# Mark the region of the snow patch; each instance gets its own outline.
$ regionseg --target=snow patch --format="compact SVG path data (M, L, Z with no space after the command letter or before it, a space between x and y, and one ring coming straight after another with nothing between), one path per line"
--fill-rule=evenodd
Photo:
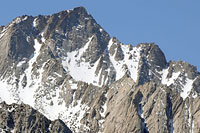
M28 16L26 16L21 20L24 21L28 19Z
M5 32L2 32L0 35L0 40L5 34Z
M25 16L23 19L19 17L17 17L12 23L13 25L14 23L17 24L28 19L28 16Z
M110 39L109 43L108 44L107 49L109 50L112 45L114 44L113 39Z
M55 92L53 92L51 93L55 93L55 97L52 97L50 103L46 102L48 103L43 103L45 104L44 107L44 113L49 119L54 120L60 118L63 114L65 117L65 113L64 113L66 109L65 103L64 102L60 103L60 96L59 98L61 91L59 88L55 88Z
M33 22L33 27L37 27L37 18L35 18Z
M81 57L86 50L88 49L89 45L90 44L93 37L94 36L90 37L88 42L86 43L84 47L78 50L67 53L67 55L66 57L62 57L62 64L65 70L68 71L69 71L70 75L77 81L83 81L87 83L91 83L95 85L100 86L98 83L99 79L95 73L95 72L100 60L100 58L95 62L93 66L91 66L89 62L85 62L83 58L81 58Z
M18 63L17 66L17 67L21 67L25 62L26 64L26 61L22 61Z
M116 72L116 80L118 80L124 76L127 71L131 72L130 73L131 78L136 82L138 76L137 76L139 64L140 56L140 48L133 47L133 49L131 50L129 50L129 46L127 45L120 44L124 55L124 59L120 61L116 61L114 57L115 57L117 51L115 51L115 54L113 56L109 54L111 63L112 63L114 68ZM114 42L113 43L111 39L109 42L108 48L109 50L111 46L112 46ZM127 66L127 68L124 67Z
M8 107L8 112L11 112L16 109L13 107L9 108Z
M98 30L101 32L103 32L103 29L101 28Z
M16 101L13 96L11 92L13 91L11 91L14 86L10 85L7 85L9 84L5 81L0 81L0 87L1 85L0 94L0 102L6 101L7 104L11 104L16 102Z
M41 39L43 43L45 42L44 33L43 31L41 34L42 38Z
M16 18L13 23L16 23L17 24L21 22L21 19L20 18Z
M9 130L0 128L0 133L7 133L8 131ZM11 133L13 133L12 130Z
M29 60L28 65L29 66L25 71L24 75L22 75L21 75L20 79L21 83L23 78L24 78L24 76L27 78L27 84L25 88L21 85L20 84L19 89L21 89L21 91L20 96L23 102L32 106L34 106L34 100L35 100L34 96L36 89L40 83L41 81L41 75L40 78L35 78L35 80L32 76L32 71L34 62L36 62L37 58L38 57L40 53L40 49L42 45L43 44L40 44L37 40L36 38L34 41L35 42L34 47L35 49L33 57ZM39 74L42 74L43 70L44 69L40 69L39 72ZM34 86L35 85L37 86Z
M182 89L182 90L181 94L180 94L184 101L187 97L188 97L192 89L194 80L188 79L187 77L186 82L186 83Z
M169 68L165 69L162 72L162 79L161 83L165 85L170 86L172 84L174 84L177 79L180 80L181 90L180 96L184 99L182 100L184 100L188 97L193 87L193 82L194 82L196 78L195 79L191 79L187 78L188 77L186 73L184 76L180 76L181 72L180 71L175 73L175 72L172 73L172 77L171 78L167 78ZM197 96L195 91L192 95L194 99ZM184 79L185 76L186 78Z
M194 133L194 121L192 121L192 124L191 133Z
M81 25L78 25L76 28L76 30L80 30L85 26Z
M174 83L174 82L179 76L181 72L174 73L176 72L173 73L171 78L167 78L168 72L168 70L169 68L165 69L164 69L162 73L164 73L162 75L162 79L161 83L166 85L169 86Z
M71 80L69 82L71 89L76 90L78 88L77 83L76 83Z
M7 32L6 33L7 28L3 27L3 29L0 33L0 39L4 36Z
M73 10L75 9L71 9L66 11L69 13L75 11Z
M78 100L76 104L75 101L73 101L64 113L66 115L62 115L66 117L62 119L66 124L67 125L68 125L70 129L75 129L75 132L79 132L78 131L81 126L83 126L80 121L81 121L81 120L83 117L85 113L89 108L87 105L81 103L81 100ZM89 129L89 128L85 126L84 129L87 129L85 130Z
M31 40L30 36L27 36L26 39L27 42L30 42L30 38Z

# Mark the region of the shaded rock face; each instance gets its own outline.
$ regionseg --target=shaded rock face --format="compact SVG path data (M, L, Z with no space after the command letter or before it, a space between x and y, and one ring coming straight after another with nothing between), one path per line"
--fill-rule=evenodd
M153 43L141 43L136 46L122 44L116 37L110 38L109 34L105 31L83 7L78 7L71 10L63 11L52 15L46 16L39 15L35 17L29 16L24 16L18 17L6 26L0 26L0 102L5 101L11 105L1 104L1 112L0 131L31 132L64 132L69 131L66 124L72 132L105 132L103 133L128 132L136 133L145 132L161 132L178 133L187 132L196 133L200 132L199 118L200 116L199 106L200 86L200 74L195 67L183 61L173 62L167 62L163 53L159 47Z
M159 72L163 70L166 67L167 63L165 57L163 53L157 45L153 44L140 44L136 47L142 47L141 53L141 57L139 67L139 73L141 73L137 76L139 76L137 83L139 85L143 84L152 80L159 81L160 76Z
M35 132L56 133L54 132L61 133L72 133L68 127L60 120L51 121L48 119L43 115L28 105L23 104L17 105L19 104L14 104L8 105L4 102L0 104L0 131L3 132L12 132L16 133L21 132Z

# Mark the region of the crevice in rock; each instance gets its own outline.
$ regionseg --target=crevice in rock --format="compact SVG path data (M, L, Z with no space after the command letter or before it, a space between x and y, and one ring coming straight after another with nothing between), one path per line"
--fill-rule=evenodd
M173 122L174 124L173 118L172 105L172 103L169 95L168 93L167 100L167 105L168 103L167 107L168 105L167 109L166 114L167 112L168 122L168 129L170 133L173 133L174 131Z
M142 132L145 133L149 133L145 120L145 118L143 112L144 112L142 102L143 96L141 92L140 92L136 95L136 99L135 99L137 102L136 106L137 104L137 110L139 117L141 120Z

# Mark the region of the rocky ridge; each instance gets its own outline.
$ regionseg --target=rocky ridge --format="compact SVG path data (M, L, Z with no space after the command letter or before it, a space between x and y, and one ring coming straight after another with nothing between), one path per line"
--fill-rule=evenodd
M46 16L40 15L36 17L28 16L22 16L15 19L9 24L0 28L0 94L0 101L5 101L10 104L15 103L19 104L24 103L29 105L43 114L51 120L60 119L74 132L103 132L107 133L118 132L174 132L178 133L187 132L196 133L200 132L199 118L200 108L199 100L200 84L200 74L195 67L183 61L173 62L167 62L163 53L159 47L153 43L141 43L136 46L122 44L116 37L111 38L108 34L82 6L71 10L63 11L52 15Z
M4 102L0 104L0 132L3 133L15 133L24 132L47 133L56 133L54 132L61 133L72 133L68 127L64 124L64 122L58 119L54 121L51 121L49 120L43 115L28 105L24 104L19 105L14 103L10 105L8 105Z

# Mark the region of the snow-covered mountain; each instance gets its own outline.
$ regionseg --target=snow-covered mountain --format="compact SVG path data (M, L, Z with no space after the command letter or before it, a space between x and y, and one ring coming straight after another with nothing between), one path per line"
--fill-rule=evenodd
M35 17L29 16L22 16L15 19L7 25L0 28L0 102L4 101L9 104L15 103L20 104L24 103L30 105L51 120L60 119L74 132L104 132L106 133L117 132L200 132L199 117L200 119L200 99L200 74L195 67L183 61L173 62L167 62L163 53L157 45L152 43L141 43L136 46L123 44L114 37L111 38L108 34L83 7L78 7L71 10L64 11L48 16L40 16Z

